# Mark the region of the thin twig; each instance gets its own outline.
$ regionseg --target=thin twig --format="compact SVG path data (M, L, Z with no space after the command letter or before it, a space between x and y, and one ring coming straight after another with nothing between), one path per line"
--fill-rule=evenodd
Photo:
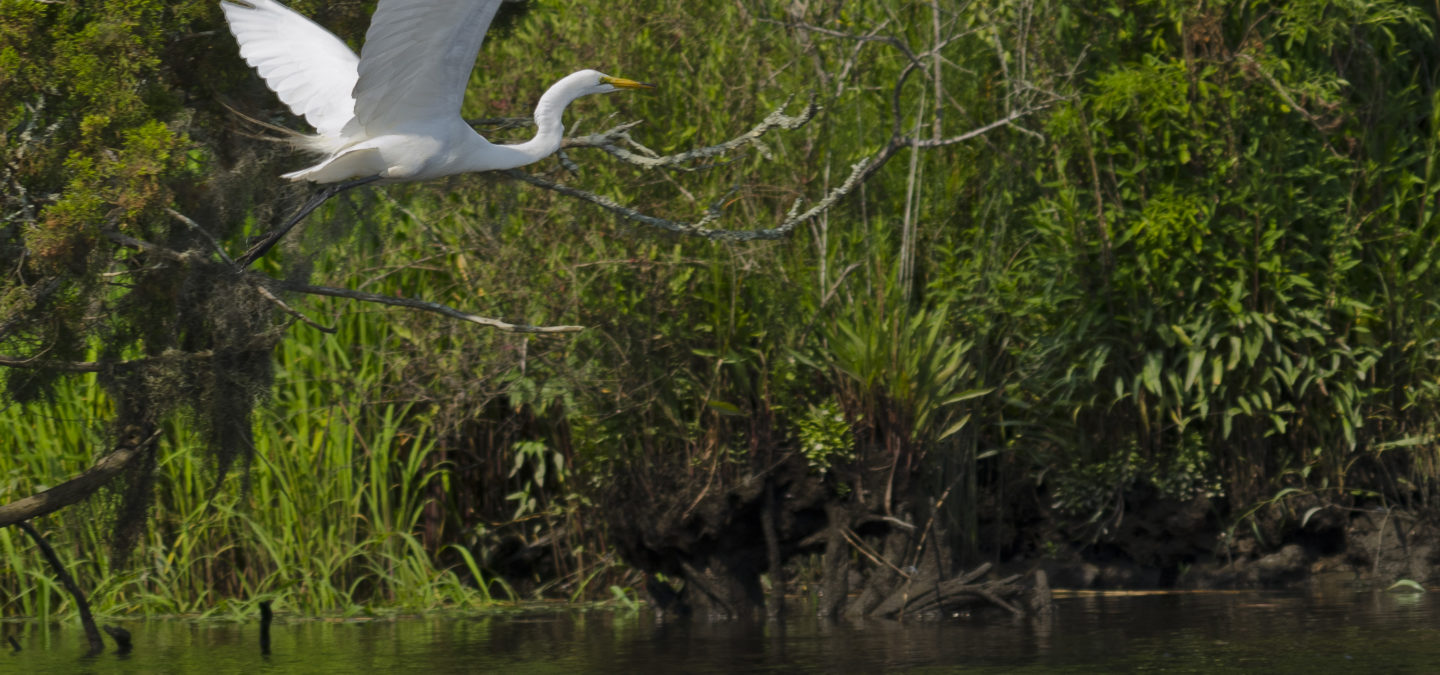
M761 137L774 129L789 130L799 129L812 120L821 109L813 94L804 109L797 115L789 115L785 113L789 100L773 111L748 131L725 142L671 155L657 156L651 151L635 142L629 135L629 130L637 126L639 122L626 123L604 132L586 136L565 139L562 147L592 147L601 149L625 162L647 168L674 168L689 171L697 170L685 165L696 161L724 155L749 145L764 147L760 141ZM621 146L622 142L649 154L638 154Z
M1319 118L1309 112L1294 99L1283 84L1265 69L1263 65L1247 54L1239 54L1234 59L1251 66L1289 107L1295 111L1315 128L1320 134L1322 143L1327 150L1337 157L1345 157L1328 142L1328 137L1333 130Z
M284 311L299 320L324 333L331 334L336 334L339 330L334 327L327 327L316 322L297 310L293 308L263 285L257 285L256 290L265 298L278 306Z
M228 264L233 264L234 262L220 244L202 227L197 222L172 208L167 207L166 210L170 215L189 227L207 240L219 256Z
M550 326L537 326L511 323L467 313L440 303L396 296L390 296L352 290L292 282L283 282L272 280L275 287L283 290L305 294L343 298L360 301L423 310L497 329L505 332L539 334L573 333L583 331L585 327L568 325Z
M866 544L852 531L848 528L843 528L841 532L847 541L860 553L869 559L873 562L887 566L902 577L908 580L911 579L911 575L876 553L872 552Z
M888 147L877 155L854 164L849 178L805 212L800 211L801 201L796 202L785 219L774 228L755 230L726 230L706 227L720 218L720 212L712 207L701 220L693 223L656 217L619 204L608 197L557 183L515 170L508 170L503 173L526 183L595 204L628 220L675 233L697 236L720 241L778 240L784 237L797 226L818 216L850 192L878 169L898 148Z
M182 352L178 350L170 350L158 356L124 360L77 362L50 360L35 358L22 358L0 355L0 366L32 370L45 370L76 373L94 373L135 368L152 364L182 360L212 358L215 352L208 350L193 352Z
M558 183L513 169L504 171L506 175L529 184L592 203L633 222L680 234L698 236L719 241L777 240L786 236L797 226L818 217L867 180L897 153L904 148L932 148L959 143L984 134L1044 108L1048 104L1038 104L1033 107L1017 110L1002 118L967 132L945 139L917 139L898 135L884 148L875 154L852 165L850 174L842 184L833 189L809 209L801 211L802 201L797 200L783 221L773 228L754 230L730 230L707 227L721 217L718 208L712 207L700 221L692 222L672 220L650 215L619 204L609 197Z

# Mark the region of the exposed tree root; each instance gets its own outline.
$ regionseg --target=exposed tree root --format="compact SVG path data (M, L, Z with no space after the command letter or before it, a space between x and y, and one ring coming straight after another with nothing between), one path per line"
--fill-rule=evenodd
M821 616L873 617L894 620L933 620L995 609L1010 617L1043 616L1050 610L1050 591L1043 573L992 578L989 563L955 575L944 572L946 561L953 559L938 535L928 537L902 517L879 514L879 504L864 505L828 490L822 478L808 471L803 461L790 461L774 468L767 477L751 476L728 490L707 490L699 500L678 495L668 509L654 508L622 514L626 527L617 529L630 561L653 575L647 587L658 607L662 602L667 612L707 618L749 618L764 609L775 615L774 587L784 586L789 561L819 553L821 574L814 610ZM768 601L761 592L760 575L768 575L773 589ZM655 581L655 572L679 583L679 588Z

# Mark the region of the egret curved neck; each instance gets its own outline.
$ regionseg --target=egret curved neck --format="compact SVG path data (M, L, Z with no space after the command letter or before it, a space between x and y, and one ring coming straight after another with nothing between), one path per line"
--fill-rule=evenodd
M528 141L516 144L492 146L497 157L509 165L495 168L512 168L536 162L556 152L560 147L564 132L562 117L565 109L577 97L566 84L567 80L561 80L547 90L537 105L534 114L534 120L537 126L537 134Z
M537 128L537 133L533 138L514 147L535 158L530 161L537 161L552 154L559 149L563 138L564 130L562 118L564 110L573 101L573 97L565 96L557 84L549 89L541 98L534 112L534 118Z

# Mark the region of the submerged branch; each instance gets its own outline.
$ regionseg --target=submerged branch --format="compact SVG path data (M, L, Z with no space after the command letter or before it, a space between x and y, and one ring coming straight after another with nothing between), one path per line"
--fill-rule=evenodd
M55 552L39 531L27 522L21 521L16 524L35 542L61 582L74 598L89 645L88 655L92 656L100 654L104 649L104 644L92 614L86 597Z

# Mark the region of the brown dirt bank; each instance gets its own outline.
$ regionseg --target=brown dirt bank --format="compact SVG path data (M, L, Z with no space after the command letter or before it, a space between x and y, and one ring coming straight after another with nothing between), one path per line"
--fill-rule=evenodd
M1108 526L1068 531L1038 519L1031 528L1014 530L1023 553L1008 558L1004 569L1043 569L1057 588L1164 588L1209 589L1299 588L1319 583L1343 583L1382 588L1404 578L1427 584L1440 582L1440 527L1434 510L1419 508L1404 509L1370 505L1350 506L1299 493L1254 509L1238 518L1222 516L1225 504L1202 496L1185 502L1155 498L1138 500Z

